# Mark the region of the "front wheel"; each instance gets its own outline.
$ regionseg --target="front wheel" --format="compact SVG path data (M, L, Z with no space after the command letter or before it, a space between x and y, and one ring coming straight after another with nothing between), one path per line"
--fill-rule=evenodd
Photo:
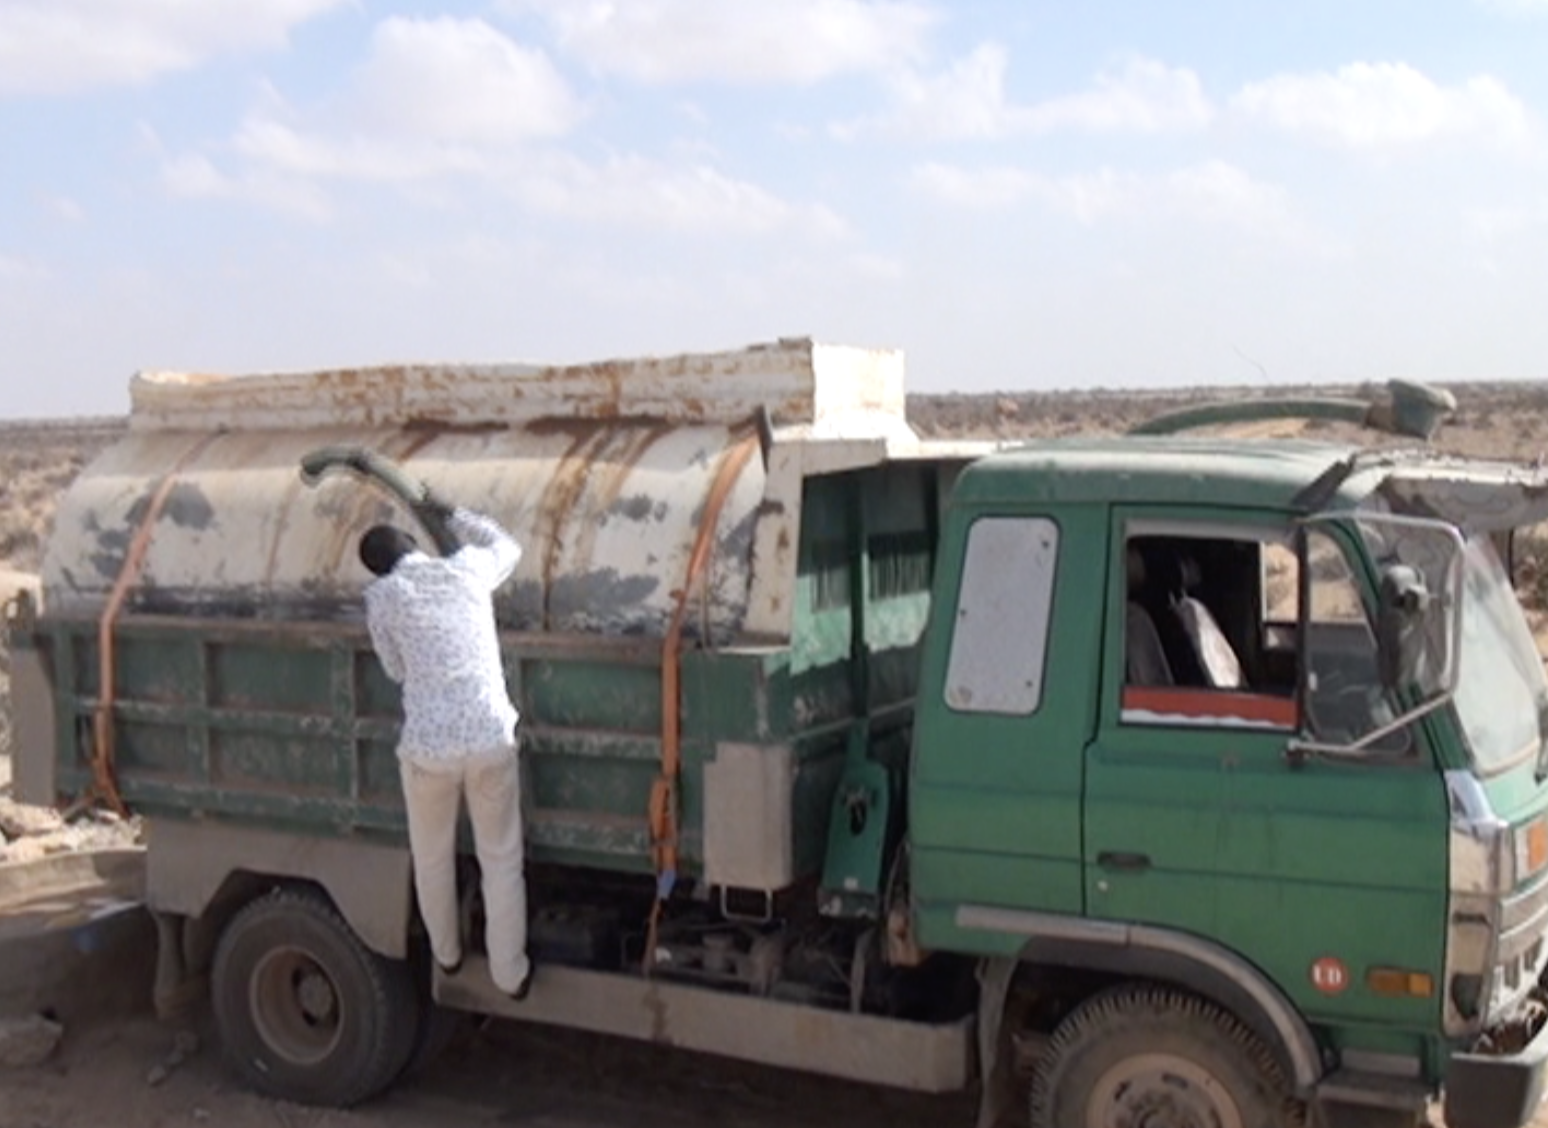
M398 1075L409 1055L417 1017L417 1003L406 965L388 960L367 949L325 898L313 892L280 889L241 909L222 933L212 973L212 998L215 1020L227 1062L253 1087L269 1095L307 1104L346 1108L377 1093Z
M1080 1005L1058 1026L1035 1071L1031 1096L1032 1128L1128 1128L1135 1125L1163 1125L1167 1128L1302 1128L1305 1122L1302 1107L1290 1099L1281 1068L1259 1038L1228 1013L1196 997L1159 987L1129 985L1103 992Z

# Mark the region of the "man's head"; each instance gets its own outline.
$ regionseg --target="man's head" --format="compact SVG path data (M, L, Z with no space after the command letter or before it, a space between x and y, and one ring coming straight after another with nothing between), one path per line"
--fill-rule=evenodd
M365 567L378 577L388 575L403 556L417 550L418 544L414 537L406 531L390 525L378 525L369 529L361 538L359 545L359 556Z

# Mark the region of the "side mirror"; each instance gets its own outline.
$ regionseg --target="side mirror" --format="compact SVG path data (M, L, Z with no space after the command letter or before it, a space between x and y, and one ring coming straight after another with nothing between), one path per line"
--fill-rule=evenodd
M1441 690L1441 672L1446 666L1444 655L1434 653L1431 634L1433 597L1420 571L1410 565L1393 564L1381 572L1377 620L1379 673L1384 687L1393 691L1408 686L1417 686L1427 698Z

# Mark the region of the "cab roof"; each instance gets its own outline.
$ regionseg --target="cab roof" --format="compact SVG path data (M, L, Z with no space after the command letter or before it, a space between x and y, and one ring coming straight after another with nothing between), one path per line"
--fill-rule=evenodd
M977 505L1017 502L1135 502L1292 510L1305 507L1297 498L1323 474L1353 458L1356 469L1318 506L1349 507L1371 492L1394 464L1436 458L1435 452L1418 447L1376 451L1354 445L1300 440L1233 439L1165 436L1117 436L1043 440L987 456L967 467L957 482L954 498L958 504Z

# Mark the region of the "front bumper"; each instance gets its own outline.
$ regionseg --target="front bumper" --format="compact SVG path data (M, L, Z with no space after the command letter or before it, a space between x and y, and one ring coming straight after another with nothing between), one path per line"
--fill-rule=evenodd
M1450 1057L1444 1081L1444 1117L1447 1128L1522 1128L1531 1121L1543 1096L1548 1074L1548 1022L1541 1022L1525 1044L1514 1052L1502 1054L1458 1053Z

